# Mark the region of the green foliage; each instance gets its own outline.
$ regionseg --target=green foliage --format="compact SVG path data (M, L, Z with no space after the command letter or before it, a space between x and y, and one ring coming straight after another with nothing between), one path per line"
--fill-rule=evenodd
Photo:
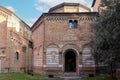
M100 65L99 64L99 63L103 65L104 64L108 64L106 65L110 68L108 72L109 73L111 73L113 79L113 74L115 71L117 64L120 63L120 0L101 0L102 2L100 6L100 9L99 16L96 23L92 25L92 27L95 31L95 36L93 40L94 47L93 45L93 47L95 52L94 56L96 61L96 64Z
M94 44L95 55L94 55L97 63L98 62L108 63L115 62L120 62L120 53L119 55L120 51L120 0L102 0L100 11L100 13L99 18L98 18L96 23L92 25L92 28L95 29L96 33L95 31L95 37L93 42Z
M88 77L83 80L104 80L100 77L97 76L93 77Z
M115 74L112 79L111 76L111 75L106 74L104 75L99 75L92 77L87 77L83 80L117 80Z
M48 80L48 78L46 76L42 75L36 75L32 76L27 74L21 73L1 73L0 76L0 80Z

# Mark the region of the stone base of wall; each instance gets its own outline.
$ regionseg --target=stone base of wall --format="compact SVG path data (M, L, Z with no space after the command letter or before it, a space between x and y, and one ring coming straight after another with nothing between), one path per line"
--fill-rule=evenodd
M47 76L52 78L53 77L57 77L61 76L62 72L62 68L60 67L46 67L45 69L45 73Z
M45 74L49 76L47 77L52 76L60 76L64 74L63 70L62 72L62 67L44 67L46 68L40 67L34 67L34 72L38 74ZM79 69L79 74L78 75L84 74L87 75L95 75L96 73L96 67L82 67L80 68ZM76 71L75 73L77 73Z
M42 67L34 67L33 70L36 74L44 74L45 72L44 73L44 68Z
M79 74L84 74L89 75L93 74L94 76L96 73L96 67L82 67L80 68L79 69Z
M54 75L52 76L56 75L54 76L58 75L57 76L60 75L64 74L64 71L63 73L62 68L56 67L47 67L44 69L46 74L49 75ZM96 67L83 67L79 68L79 75L83 74L88 75L95 75L96 73ZM76 73L77 73L77 72L76 71Z
M45 69L45 73L48 75L55 75L61 73L62 73L62 68L58 67L46 67Z

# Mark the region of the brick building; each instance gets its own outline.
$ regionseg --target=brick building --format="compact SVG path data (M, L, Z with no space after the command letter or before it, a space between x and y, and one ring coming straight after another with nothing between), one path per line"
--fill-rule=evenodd
M98 12L100 14L102 13L100 12L106 10L107 7L102 5L101 6L102 2L101 0L93 0L92 6L91 7L93 8L93 12Z
M32 51L32 47L30 46L31 44L31 32L30 27L26 24L18 17L12 12L9 10L1 6L0 7L0 73L3 72L24 72L30 70L31 70L32 66L32 57L31 55Z
M91 28L91 24L95 22L97 15L98 14L94 12L90 12L90 9L85 6L78 3L63 3L49 9L48 13L43 13L40 17L34 24L32 27L32 39L34 44L33 53L33 69L35 73L45 73L51 75L53 75L57 73L67 73L86 74L95 74L95 63L94 59L92 55L93 52L91 46L93 44L91 44L93 33Z
M93 7L93 11L98 12L100 8L100 6L101 0L93 0L92 7Z

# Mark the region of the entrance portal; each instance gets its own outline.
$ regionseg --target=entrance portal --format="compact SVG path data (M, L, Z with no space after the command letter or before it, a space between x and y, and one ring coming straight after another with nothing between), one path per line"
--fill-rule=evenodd
M65 72L76 72L76 55L74 50L69 50L65 52Z

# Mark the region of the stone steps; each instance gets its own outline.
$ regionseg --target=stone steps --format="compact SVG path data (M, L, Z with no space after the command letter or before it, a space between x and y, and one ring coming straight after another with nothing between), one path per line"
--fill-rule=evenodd
M60 77L64 80L80 80L80 76L76 73L65 73Z
M72 76L70 77L60 77L64 80L80 80L82 78L78 76Z

